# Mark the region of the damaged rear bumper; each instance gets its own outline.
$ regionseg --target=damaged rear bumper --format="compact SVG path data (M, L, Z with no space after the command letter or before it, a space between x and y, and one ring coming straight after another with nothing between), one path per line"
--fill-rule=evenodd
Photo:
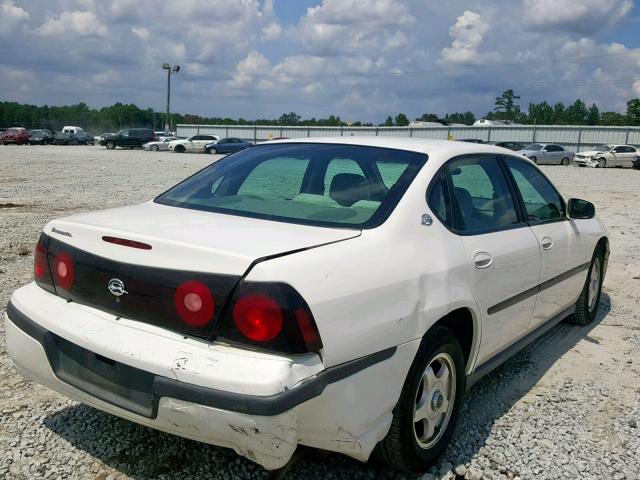
M189 377L175 368L163 373L161 365L146 369L139 360L123 361L122 351L109 353L97 348L82 348L92 343L80 341L98 330L94 327L67 338L43 326L38 315L24 305L19 289L7 309L6 332L7 350L17 369L22 375L78 401L107 412L156 429L188 438L229 448L270 470L286 465L299 444L337 451L365 461L374 446L388 432L392 410L417 346L412 342L326 369L312 358L305 358L300 366L288 358L288 369L280 368L284 358L267 359L265 355L249 357L250 363L239 365L246 370L249 365L275 364L261 371L264 381L259 385L248 371L244 382L219 388L214 375L207 378L207 372L202 370L198 383L187 381ZM196 365L205 365L194 357L203 353L184 344L184 357ZM210 371L225 363L224 358L209 353ZM65 307L64 303L52 309L38 309L51 315ZM171 345L156 341L156 347L162 351L171 350ZM383 380L398 383L397 389L391 389ZM273 384L280 382L280 390L274 391ZM91 316L85 314L85 319L91 325ZM145 353L144 347L139 349L138 356ZM243 376L243 369L235 374Z

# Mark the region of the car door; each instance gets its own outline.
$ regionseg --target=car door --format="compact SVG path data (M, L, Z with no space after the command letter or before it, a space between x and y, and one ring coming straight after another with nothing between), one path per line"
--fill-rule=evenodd
M550 181L532 163L513 157L506 157L505 163L517 188L517 193L522 203L524 212L539 245L540 253L540 285L531 326L535 328L562 312L575 303L583 287L588 266L582 254L585 250L584 241L567 217L565 202Z
M626 146L627 145L617 147L617 151L615 156L616 160L615 166L620 167L631 167L636 157L636 150L634 147Z
M216 143L216 151L219 153L228 153L229 151L229 139L222 139L217 142Z
M544 156L546 164L559 164L561 161L562 152L562 148L556 145L547 145L545 148L545 156Z
M481 364L497 354L526 334L534 310L537 286L539 282L540 256L537 240L517 208L517 202L498 157L494 155L477 154L453 159L445 167L453 214L452 230L461 237L468 263L469 284L482 317L482 336L477 363Z

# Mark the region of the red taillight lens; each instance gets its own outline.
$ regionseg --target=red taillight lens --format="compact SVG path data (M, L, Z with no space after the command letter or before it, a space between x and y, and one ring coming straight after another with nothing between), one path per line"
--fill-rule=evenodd
M34 276L36 279L40 279L44 278L48 268L46 254L46 250L44 245L42 242L38 242L35 250L34 257Z
M316 325L307 309L299 308L295 310L295 317L304 342L309 351L316 351L323 347Z
M282 329L283 323L283 313L281 308L276 301L267 295L259 294L250 294L241 298L235 303L233 311L233 317L236 325L242 334L251 340L261 342L269 341L276 337Z
M56 285L66 290L70 290L73 284L74 278L74 265L73 260L70 254L64 251L56 254L53 260L53 266L52 268Z
M215 301L209 289L203 282L194 280L184 282L178 286L175 292L174 299L175 306L179 316L187 324L194 327L199 327L207 324L213 317L215 309Z

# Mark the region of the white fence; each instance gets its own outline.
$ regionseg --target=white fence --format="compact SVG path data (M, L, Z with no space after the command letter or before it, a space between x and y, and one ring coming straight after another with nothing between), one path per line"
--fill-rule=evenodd
M327 136L402 136L437 139L480 139L487 142L514 141L524 143L556 143L575 151L606 143L640 145L640 127L537 126L443 127L412 128L406 127L316 127L213 125L199 125L177 124L177 135L186 137L198 134L214 134L224 137L231 136L255 142L264 141L280 137L293 138Z

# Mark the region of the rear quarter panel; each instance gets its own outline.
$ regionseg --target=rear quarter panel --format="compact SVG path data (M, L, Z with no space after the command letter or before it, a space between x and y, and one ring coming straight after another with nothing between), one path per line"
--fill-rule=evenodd
M308 303L317 323L323 343L322 357L326 367L402 344L422 337L435 322L454 309L464 307L476 312L476 306L468 287L468 271L462 243L442 225L428 209L425 196L430 174L421 172L389 218L378 228L363 231L359 237L259 263L249 273L246 280L265 281L282 281L294 287ZM421 216L430 212L435 222L429 227L421 225ZM479 339L480 327L477 321L476 332Z

